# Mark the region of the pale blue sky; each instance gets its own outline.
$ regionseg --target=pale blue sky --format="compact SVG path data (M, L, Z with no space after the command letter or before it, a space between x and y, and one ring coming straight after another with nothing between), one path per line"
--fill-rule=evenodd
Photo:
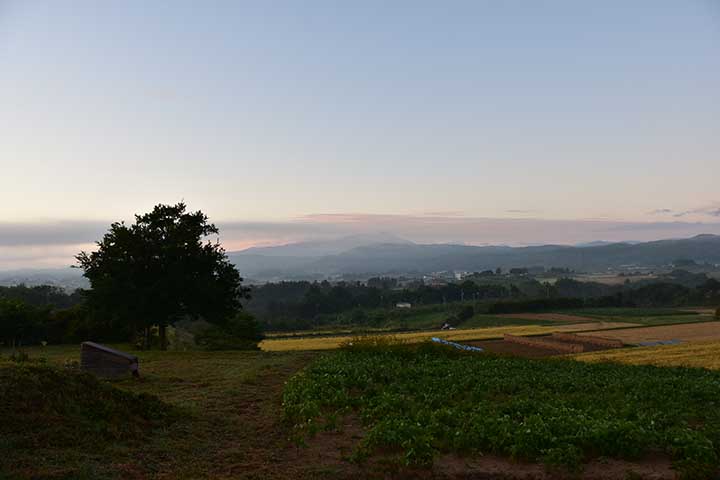
M550 1L257 1L170 1L0 0L0 226L70 221L110 222L147 209L156 203L184 200L219 222L285 222L309 215L342 214L467 217L658 222L670 221L717 222L720 215L720 0ZM486 229L462 236L462 241L485 244ZM507 243L534 242L509 235ZM274 242L272 228L259 240ZM252 240L238 235L238 245Z

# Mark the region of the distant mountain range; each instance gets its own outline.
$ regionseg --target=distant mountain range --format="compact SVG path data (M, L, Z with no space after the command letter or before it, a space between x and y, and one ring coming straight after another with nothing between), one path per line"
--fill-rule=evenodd
M701 263L720 264L720 235L701 235L686 239L663 240L650 242L624 242L618 243L596 242L574 246L552 245L521 247L499 246L473 246L454 244L417 244L393 235L383 234L347 236L339 239L297 243L271 247L258 247L228 253L229 258L238 268L241 274L249 281L274 281L286 279L319 279L342 275L365 276L415 274L424 274L441 271L480 271L499 267L505 269L517 267L563 267L578 271L595 272L631 265L650 267L665 266L679 259L689 259ZM12 285L22 283L30 285L51 284L70 289L88 286L79 269L20 270L0 272L0 285Z
M448 270L478 271L486 269L541 266L569 268L580 271L598 271L629 265L656 267L667 265L678 259L688 259L715 264L720 264L720 235L701 235L687 239L663 240L643 243L633 242L610 243L600 242L575 246L551 245L524 247L494 246L474 246L450 244L417 244L395 237L381 235L377 236L347 237L335 241L309 242L272 247L255 248L228 254L244 276L257 280L275 280L285 278L320 278L339 275L395 275L411 273L417 274Z

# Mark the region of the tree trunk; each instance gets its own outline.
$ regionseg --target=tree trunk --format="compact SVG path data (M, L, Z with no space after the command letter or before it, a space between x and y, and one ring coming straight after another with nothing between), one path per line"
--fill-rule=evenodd
M144 330L144 342L143 349L145 350L149 350L150 348L150 334L151 328L149 327L145 327Z
M161 323L159 326L160 345L160 349L163 351L167 350L167 326L165 323Z

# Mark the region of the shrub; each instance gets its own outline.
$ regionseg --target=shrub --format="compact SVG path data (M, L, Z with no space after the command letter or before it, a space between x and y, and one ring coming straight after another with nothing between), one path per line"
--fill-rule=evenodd
M195 341L198 346L207 350L259 350L258 344L263 337L258 322L250 315L242 311L224 325L210 325L198 332L195 336Z
M456 317L459 322L463 322L473 317L475 313L473 306L469 305L464 305L456 315Z

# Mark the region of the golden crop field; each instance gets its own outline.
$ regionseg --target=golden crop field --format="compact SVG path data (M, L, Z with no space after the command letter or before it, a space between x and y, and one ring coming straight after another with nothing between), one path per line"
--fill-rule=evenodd
M575 359L588 362L604 362L609 361L630 364L647 364L659 366L677 366L700 367L711 369L720 369L720 341L697 342L675 345L669 345L611 350L585 353L574 355Z
M497 338L501 338L505 333L515 335L539 335L557 332L595 331L600 330L635 326L635 324L619 322L602 322L598 321L571 325L543 326L534 325L520 326L495 327L472 329L443 330L403 333L393 335L400 340L411 343L418 343L436 336L448 340L454 341L483 340ZM266 339L260 343L261 350L270 351L325 350L336 349L343 343L354 338L348 335L339 336L312 338L313 337L300 338Z

